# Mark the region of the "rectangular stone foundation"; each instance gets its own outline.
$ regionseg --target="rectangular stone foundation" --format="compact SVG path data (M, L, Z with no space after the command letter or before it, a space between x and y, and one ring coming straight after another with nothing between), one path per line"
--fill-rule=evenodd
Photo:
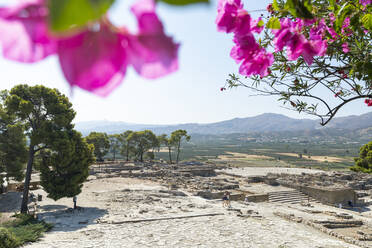
M347 206L349 201L350 201L355 205L357 201L357 195L353 189L345 188L326 189L322 188L306 186L301 186L297 189L302 192L319 201L322 203L332 205L337 205L341 203L343 206Z
M269 197L268 198L268 194L261 194L247 195L243 193L231 193L230 198L231 201L244 201L246 196L249 203L250 202L263 202L268 201ZM215 192L205 191L201 191L197 193L197 195L206 199L222 199L224 194L224 192Z

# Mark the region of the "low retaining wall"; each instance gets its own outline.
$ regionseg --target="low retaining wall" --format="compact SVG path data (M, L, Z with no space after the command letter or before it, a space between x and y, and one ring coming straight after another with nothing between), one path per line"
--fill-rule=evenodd
M224 192L215 192L205 191L201 191L196 194L196 195L206 199L222 199L224 194ZM243 200L244 200L244 195L243 193L239 193L237 194L231 193L230 196L230 200L234 201Z
M264 202L269 200L269 198L268 194L261 194L247 195L244 193L231 193L230 198L231 201L244 201L246 197L249 203L250 202ZM224 194L224 192L215 192L205 191L201 191L197 193L197 195L206 199L222 199Z
M246 196L246 197L249 203L250 202L265 202L269 200L269 195L267 194L257 194L253 195L250 195Z
M24 185L24 183L9 183L8 188L7 186L7 191L23 191ZM35 190L39 188L40 182L41 181L33 181L31 182L30 183L30 190Z
M342 189L326 189L314 187L304 186L299 186L298 190L323 203L326 204L332 205L339 204L347 205L350 200L354 205L357 203L357 195L353 189L344 188Z

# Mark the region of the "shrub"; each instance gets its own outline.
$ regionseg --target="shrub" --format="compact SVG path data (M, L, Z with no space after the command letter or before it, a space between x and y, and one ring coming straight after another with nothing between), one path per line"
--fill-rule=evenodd
M17 247L27 242L35 242L41 237L44 232L49 231L52 227L52 225L47 223L43 221L39 221L30 215L24 214L15 215L16 219L3 224L3 227L0 227L0 231L5 230L3 232L10 237L11 237L14 242L6 241L5 236L3 237L0 232L0 248L10 248Z
M0 248L14 248L18 246L19 244L19 243L16 238L14 234L13 234L5 228L1 227L0 228Z

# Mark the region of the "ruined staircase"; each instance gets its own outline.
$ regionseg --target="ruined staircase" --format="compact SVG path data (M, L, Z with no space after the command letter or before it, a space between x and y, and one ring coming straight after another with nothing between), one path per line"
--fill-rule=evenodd
M297 190L291 190L289 191L281 191L273 192L269 193L269 202L274 202L290 204L303 203L301 202L307 203L308 201L313 202L316 200L312 198L307 196L307 195Z

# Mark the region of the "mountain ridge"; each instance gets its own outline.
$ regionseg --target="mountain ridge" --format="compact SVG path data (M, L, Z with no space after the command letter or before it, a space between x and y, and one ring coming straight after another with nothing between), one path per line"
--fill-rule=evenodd
M132 130L137 131L147 129L151 130L158 134L163 133L170 133L175 130L180 129L186 129L191 134L220 134L239 133L262 132L277 132L311 130L333 128L331 129L354 130L372 127L372 112L360 115L354 115L334 118L326 127L322 127L319 123L319 120L305 119L295 119L281 114L267 113L251 117L239 118L235 118L218 122L202 124L196 123L190 123L167 125L140 124L116 121L95 121L79 122L75 124L76 129L86 135L93 131L101 132L105 132L109 134L121 133L127 130Z

